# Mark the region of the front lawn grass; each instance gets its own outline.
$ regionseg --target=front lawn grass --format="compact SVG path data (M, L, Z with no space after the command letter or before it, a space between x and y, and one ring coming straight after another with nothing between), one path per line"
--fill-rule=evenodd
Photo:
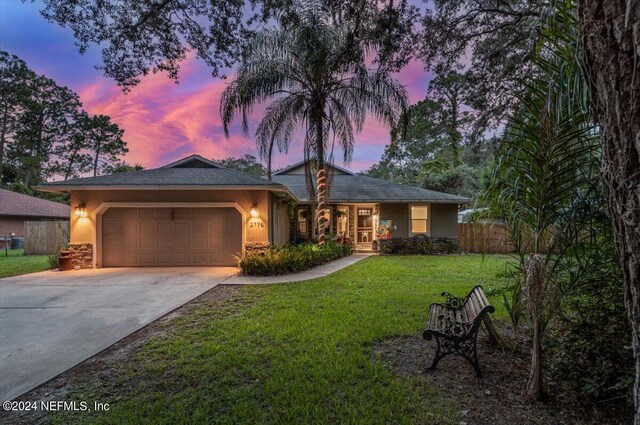
M4 248L0 252L0 278L12 276L43 271L49 269L48 256L46 255L33 255L25 256L23 249L8 250L8 256L6 258Z
M436 389L397 375L382 365L371 360L370 346L377 341L394 336L419 335L423 329L429 303L441 300L440 293L445 290L463 296L477 283L489 290L506 284L501 276L509 256L456 255L444 256L371 257L329 276L311 281L267 286L245 286L232 291L232 296L219 302L190 309L170 320L165 332L146 341L130 358L117 362L117 368L107 380L99 377L67 396L71 400L87 400L111 403L109 412L67 412L48 418L60 423L252 423L308 424L313 423L419 423L456 424L463 418L452 402L440 397ZM492 298L497 318L506 318L506 313L499 300ZM474 380L470 367L469 374L459 379Z

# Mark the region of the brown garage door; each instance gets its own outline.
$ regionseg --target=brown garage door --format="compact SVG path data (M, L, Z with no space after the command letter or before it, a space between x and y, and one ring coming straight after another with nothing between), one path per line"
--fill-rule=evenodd
M233 257L241 251L242 241L242 222L240 214L235 208L111 208L104 213L102 219L102 262L104 267L115 266L222 266L237 265Z

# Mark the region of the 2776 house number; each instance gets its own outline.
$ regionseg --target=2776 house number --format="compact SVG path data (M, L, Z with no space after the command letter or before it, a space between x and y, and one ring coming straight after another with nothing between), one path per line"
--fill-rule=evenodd
M249 227L254 228L254 227L258 227L263 228L264 226L264 222L260 221L252 221L251 223L250 221Z

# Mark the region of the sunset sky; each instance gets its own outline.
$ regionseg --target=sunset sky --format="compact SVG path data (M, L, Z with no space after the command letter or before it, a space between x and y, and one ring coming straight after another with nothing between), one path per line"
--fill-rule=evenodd
M219 112L220 94L234 75L231 71L227 80L213 79L205 65L194 58L183 62L179 85L162 74L150 75L128 94L123 94L114 82L93 68L101 63L100 51L93 46L84 56L79 54L70 30L48 22L38 13L42 5L38 2L25 4L17 0L0 0L0 48L18 56L33 70L48 77L78 93L87 111L92 114L105 114L124 129L129 151L125 159L128 163L139 163L150 169L193 153L216 159L248 153L256 155L253 137L244 137L238 121L234 123L229 141L223 134ZM357 138L351 169L358 171L366 168L378 161L389 138L389 133L373 119L368 119L364 130ZM396 76L407 87L412 103L424 98L430 76L419 62L414 62ZM294 142L289 154L277 154L273 163L278 167L302 160L301 141ZM252 115L250 133L252 135L264 108L257 107Z

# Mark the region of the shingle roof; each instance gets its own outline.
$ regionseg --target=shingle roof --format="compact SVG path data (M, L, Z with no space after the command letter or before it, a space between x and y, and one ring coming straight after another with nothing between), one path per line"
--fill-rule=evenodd
M147 170L119 173L108 175L84 178L72 179L65 181L44 183L39 186L43 189L52 188L80 187L105 186L117 188L118 186L131 187L159 186L176 187L203 186L279 186L268 180L239 171L223 168L160 168Z
M273 175L273 181L239 171L221 167L197 155L192 155L160 168L154 169L75 179L58 182L43 183L39 187L45 190L66 190L96 187L127 188L164 187L170 188L207 187L221 187L255 186L273 189L288 189L291 194L301 202L309 202L307 188L304 174L286 174L286 171L298 167L304 163L299 163ZM458 196L358 175L337 173L330 178L329 200L335 202L438 202L467 203L469 199ZM341 171L350 172L336 167Z
M68 219L70 215L70 207L67 205L3 189L0 189L0 216L28 216L37 217L60 218Z
M300 167L304 165L306 161L303 160L293 164L294 165L289 165L284 168L278 170L272 173L274 175L289 174L290 171ZM351 171L331 163L327 163L325 168L333 168L343 173L351 175L355 175L355 173Z
M332 202L437 202L466 203L470 200L464 197L401 184L359 175L348 175L336 174L331 176L329 182L330 186L328 200ZM273 180L286 186L292 194L302 202L309 202L305 175L274 175Z

